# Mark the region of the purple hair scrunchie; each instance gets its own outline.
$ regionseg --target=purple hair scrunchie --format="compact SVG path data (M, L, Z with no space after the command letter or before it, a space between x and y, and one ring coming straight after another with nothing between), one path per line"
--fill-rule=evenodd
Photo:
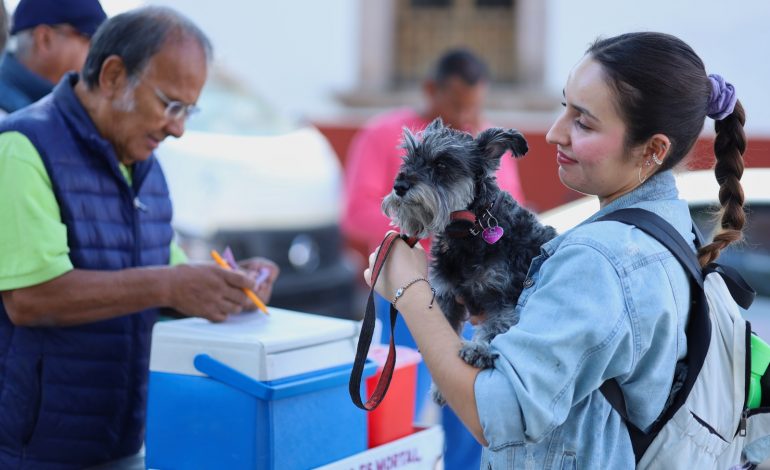
M708 76L712 88L707 110L707 116L716 121L721 120L730 115L733 111L737 101L737 97L733 85L725 81L724 78L717 74L711 74Z

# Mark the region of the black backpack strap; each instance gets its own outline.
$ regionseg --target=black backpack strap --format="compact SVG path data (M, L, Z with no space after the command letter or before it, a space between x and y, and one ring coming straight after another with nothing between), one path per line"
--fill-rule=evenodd
M687 374L681 388L676 394L671 402L646 433L640 430L629 421L627 410L621 387L615 379L607 380L599 389L611 405L625 421L628 428L637 463L663 427L681 407L687 398L704 363L711 337L711 324L703 284L706 275L713 272L718 272L724 280L734 300L743 308L749 308L756 294L736 270L730 267L713 263L702 269L695 254L681 235L664 219L651 212L637 208L629 208L616 211L599 218L597 221L616 221L635 226L657 240L673 254L690 276L692 301L688 323L685 331L687 340L688 352L683 362L687 367ZM703 238L693 223L693 231L696 236L696 246L703 244Z
M630 436L636 462L638 463L646 450L650 445L658 433L656 432L645 433L629 421L624 397L619 384L615 379L611 379L604 382L599 389L611 406L615 409L625 422Z
M695 223L693 221L692 226L692 231L695 235L694 246L695 244L696 249L698 249L706 243L706 240L702 233Z
M622 391L618 383L615 379L611 379L604 382L599 389L609 403L625 421L628 421L627 409Z
M681 235L671 225L658 215L643 209L629 208L618 210L597 219L597 221L616 221L635 226L654 238L667 248L678 260L690 275L693 280L702 288L703 284L703 275L701 267L693 251Z
M624 419L628 428L637 462L641 459L644 453L660 430L684 403L692 388L705 360L711 336L711 325L708 315L708 309L703 288L703 274L694 252L680 234L666 221L652 212L636 208L617 210L600 218L596 221L616 221L635 226L657 240L673 254L689 275L691 282L691 295L694 300L686 330L688 353L684 360L687 366L687 376L681 388L670 405L655 422L650 430L645 433L628 420L627 409L621 387L615 379L607 380L599 389L611 405Z
M738 305L745 309L749 308L753 302L756 295L754 290L743 278L738 271L729 266L713 263L701 268L697 259L687 243L675 229L665 220L653 213L642 209L631 208L615 211L596 220L613 220L636 226L668 248L688 271L701 287L704 277L713 272L718 272L725 282L731 295ZM696 237L696 246L700 246L703 242L703 236L693 223L693 231Z
M713 263L711 263L704 268L704 276L714 272L719 273L723 279L732 297L740 307L747 310L752 304L756 296L756 292L743 278L737 270L729 266Z

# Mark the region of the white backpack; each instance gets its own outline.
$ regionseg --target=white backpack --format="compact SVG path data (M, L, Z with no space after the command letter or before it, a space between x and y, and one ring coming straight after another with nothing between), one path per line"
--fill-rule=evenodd
M677 231L663 219L652 213L641 209L621 209L598 220L613 220L636 226L667 247L691 275L692 304L686 332L688 348L687 357L682 361L686 367L686 376L679 390L670 396L670 403L648 433L644 433L628 421L621 388L615 380L607 381L600 389L610 403L626 421L636 456L638 469L752 469L770 457L770 407L747 408L751 359L751 325L742 318L738 305L748 308L755 294L736 271L729 267L712 264L702 270L695 255Z

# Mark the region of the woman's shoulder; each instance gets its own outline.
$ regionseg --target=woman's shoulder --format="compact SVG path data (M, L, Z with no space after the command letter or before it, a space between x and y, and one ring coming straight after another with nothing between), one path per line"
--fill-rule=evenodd
M574 254L576 250L585 251L584 255L589 257L599 255L612 261L619 259L621 254L630 243L635 242L632 233L633 227L619 222L609 221L596 221L598 222L585 223L563 234L558 246L554 247L554 252L563 251L568 249Z
M622 264L627 263L628 259L652 255L665 250L663 246L655 240L651 236L629 224L615 221L594 221L584 223L565 233L562 240L558 243L558 248L565 248L571 246L583 246L602 253L605 257L616 260L623 260ZM691 246L693 241L692 224L686 202L676 200L664 203L642 204L634 206L654 213L660 216L674 227Z

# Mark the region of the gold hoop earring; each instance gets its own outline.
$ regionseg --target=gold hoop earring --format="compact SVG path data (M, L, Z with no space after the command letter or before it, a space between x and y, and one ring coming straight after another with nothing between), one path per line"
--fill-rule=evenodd
M650 160L646 160L644 164L645 165L640 166L638 172L638 179L640 184L644 183L648 177L649 176L642 177L642 171L643 167L649 167L651 164Z

